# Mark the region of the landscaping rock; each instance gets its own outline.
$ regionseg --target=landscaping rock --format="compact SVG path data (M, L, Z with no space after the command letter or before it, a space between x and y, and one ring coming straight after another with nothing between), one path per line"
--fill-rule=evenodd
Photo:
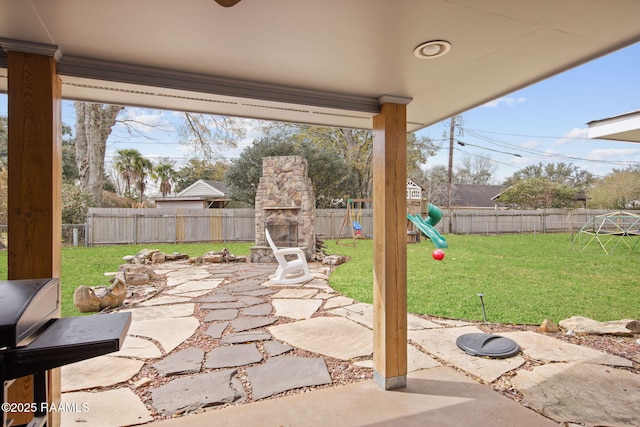
M255 363L262 361L263 357L255 344L241 344L235 345L214 348L214 349L210 351L204 365L205 368L211 368L215 369L220 368L227 368L240 366Z
M574 316L568 319L562 320L559 323L561 328L567 331L572 331L576 335L587 335L591 334L596 335L605 335L630 336L634 334L633 330L628 328L627 325L637 330L640 326L639 322L631 320L625 320L604 322L600 322L589 318L578 316Z
M126 296L126 287L124 283L116 279L110 287L101 286L97 287L89 287L81 285L74 291L73 300L74 304L80 312L95 312L103 310L107 308L115 308L122 305Z
M541 324L537 331L542 332L555 333L560 331L560 328L553 322L548 319L545 319Z
M345 256L337 255L328 255L330 256L325 256L322 260L322 264L336 266L340 265L348 261L349 258Z

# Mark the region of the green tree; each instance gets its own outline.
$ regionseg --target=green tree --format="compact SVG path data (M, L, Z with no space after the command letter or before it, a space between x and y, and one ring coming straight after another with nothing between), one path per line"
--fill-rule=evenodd
M151 172L151 176L159 186L160 191L163 197L166 197L166 195L171 193L173 184L176 178L177 174L174 168L174 163L168 160L164 159L159 162L153 168Z
M153 170L153 163L142 155L137 149L121 149L116 152L114 159L114 167L120 176L125 182L125 196L132 198L136 198L132 190L134 187L137 191L137 197L139 202L143 202L144 193L146 186L146 181L147 175Z
M490 158L465 156L461 162L457 163L454 169L453 180L455 184L488 185L496 168Z
M611 209L640 209L640 165L622 170L614 169L611 173L595 182L592 188L587 191L587 199L588 207L592 208Z
M121 149L116 151L114 158L114 168L125 182L124 196L132 198L132 186L135 185L136 179L136 159L142 157L141 153L135 149Z
M176 174L175 181L175 192L178 193L191 185L201 179L215 181L224 181L225 172L229 169L230 163L222 160L215 161L191 159L188 163L179 169Z
M516 182L534 178L544 178L554 183L567 185L577 191L584 192L595 180L595 176L590 172L571 164L567 164L563 162L542 164L542 162L535 165L530 165L516 172L510 177L505 180L504 185L509 186Z
M135 158L133 165L134 169L136 186L138 194L138 201L142 204L144 197L144 193L146 189L146 182L147 176L153 169L153 164L150 159L140 156Z
M8 145L8 118L5 116L0 116L0 166L7 165Z
M63 183L62 188L62 201L63 205L62 214L62 224L81 224L85 223L88 209L93 203L93 198L91 193L72 183Z
M503 191L500 195L499 200L509 207L517 209L536 209L572 207L574 203L575 190L564 184L553 183L548 178L532 178L516 182Z
M74 102L76 112L75 135L76 160L81 186L87 191L91 192L96 206L101 206L103 188L105 179L104 164L106 149L106 142L116 122L117 116L126 107L113 105L79 102Z
M372 198L372 178L373 132L368 130L333 128L281 123L271 123L262 129L267 138L289 139L301 145L314 145L326 150L332 151L338 154L349 168L351 188L346 193L352 198ZM427 137L417 138L415 134L407 134L407 169L409 174L419 169L426 161L428 157L435 155L439 148Z
M350 177L349 170L343 159L336 153L303 140L286 139L279 136L270 136L254 141L253 145L245 149L237 159L233 160L230 167L225 176L225 181L234 199L251 205L255 205L255 197L260 178L262 174L262 158L269 156L281 156L298 155L306 158L308 163L308 173L311 180L316 198L316 206L323 207L330 205L331 200L344 196L350 187L349 182Z
M193 154L194 158L200 158L210 162L214 160L218 155L218 150L225 147L237 147L237 143L246 136L246 120L234 117L211 115L195 113L184 113L183 117L184 121L179 130L180 139L182 144L188 146Z

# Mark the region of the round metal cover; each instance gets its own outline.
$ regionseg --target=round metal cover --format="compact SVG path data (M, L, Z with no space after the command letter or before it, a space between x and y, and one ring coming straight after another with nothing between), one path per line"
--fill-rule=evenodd
M481 356L493 358L505 358L510 357L518 353L520 349L519 345L514 341L508 338L493 334L477 333L470 333L459 336L456 341L457 346L468 354L475 356Z

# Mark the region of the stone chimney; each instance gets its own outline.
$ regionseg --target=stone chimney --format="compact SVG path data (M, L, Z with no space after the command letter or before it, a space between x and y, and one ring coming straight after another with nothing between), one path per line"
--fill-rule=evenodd
M274 258L265 236L265 227L267 227L274 242L278 247L303 247L308 260L313 260L315 253L315 197L308 173L307 159L298 156L263 157L262 173L256 193L255 206L256 246L251 249L251 262L272 262Z

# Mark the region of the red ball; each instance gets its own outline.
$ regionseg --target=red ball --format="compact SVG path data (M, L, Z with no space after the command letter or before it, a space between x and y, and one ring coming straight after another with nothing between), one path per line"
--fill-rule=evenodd
M440 261L441 260L445 257L445 253L440 249L435 249L432 253L432 257L436 260Z

